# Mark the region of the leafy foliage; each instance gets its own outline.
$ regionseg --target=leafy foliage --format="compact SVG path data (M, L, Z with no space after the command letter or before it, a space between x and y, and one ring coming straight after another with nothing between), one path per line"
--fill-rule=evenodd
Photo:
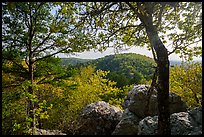
M43 81L49 83L52 79L54 84L56 79L59 80L59 77L54 79L53 72L57 72L60 78L60 72L63 76L59 67L52 64L49 64L47 59L54 56L59 53L70 53L82 51L89 49L88 45L86 43L86 39L85 35L81 31L81 25L77 25L77 21L74 17L75 9L74 7L73 9L74 3L67 3L65 8L63 3L37 2L22 2L18 3L12 2L3 2L2 5L2 55L4 63L8 61L12 64L11 70L8 71L11 73L16 73L16 76L20 76L24 79L20 82L30 81L29 87L27 87L27 91L26 95L29 95L27 103L27 113L30 124L30 128L36 128L36 124L38 124L38 121L36 121L35 117L40 117L45 113L39 110L39 97L35 95L38 90L39 84ZM19 124L15 124L15 127L19 128ZM64 16L67 12L69 12L68 16ZM25 62L22 66L22 59ZM60 88L56 91L60 93ZM33 130L31 134L35 134ZM41 68L45 67L45 69ZM40 95L41 93L37 93Z
M3 3L3 18L2 16L3 24L2 39L4 44L3 45L3 58L8 59L6 58L12 58L6 55L12 55L13 58L19 57L24 60L29 55L29 51L28 46L32 45L32 54L36 61L37 60L46 56L47 55L54 55L57 53L65 52L70 53L84 50L88 47L83 46L81 39L79 41L77 40L78 36L77 31L79 26L77 26L75 20L73 20L74 16L73 8L71 8L72 3L66 4L67 8L65 9L71 11L69 17L65 16L61 16L64 14L64 10L59 8L63 6L63 3L58 5L55 3L36 2L34 3L27 2L13 3L13 10L8 6L12 3ZM54 13L50 13L52 9L56 9ZM67 36L71 34L73 37ZM74 44L75 41L78 44Z
M187 62L180 65L181 66L175 65L175 66L170 68L170 90L175 93L182 97L183 100L187 103L188 107L192 109L192 108L200 106L202 102L202 67L201 63L197 62L196 63L192 62Z
M26 91L28 87L30 85L29 81L24 81L20 86L8 87L3 89L2 96L3 97L2 102L2 112L3 110L2 117L3 118L2 125L3 129L3 134L19 135L26 134L30 134L29 129L30 124L33 120L33 119L27 116L27 101L30 100L35 103L39 106L37 109L33 110L36 115L36 117L38 117L41 119L46 119L49 117L47 113L51 109L52 105L50 106L47 105L45 100L42 101L42 102L38 99L36 95L30 94ZM35 86L34 90L37 90L36 84L31 86ZM7 74L3 72L4 76L8 76ZM3 80L6 84L5 78L3 77Z
M53 108L50 114L50 120L49 120L45 122L43 127L46 128L52 128L54 129L59 128L64 131L70 133L68 132L73 132L74 128L73 122L74 122L82 109L87 105L96 101L103 100L104 100L103 95L109 93L114 93L120 90L112 85L115 83L110 81L104 78L106 77L107 73L107 72L100 70L95 71L94 67L88 66L86 67L81 67L79 73L69 79L65 80L63 80L64 82L63 86L64 90L62 92L61 96L58 97L58 99L53 100L49 97L50 98L53 105ZM114 102L108 101L112 99L108 98L110 99L106 99L106 101L113 105L117 105L119 106L121 102Z
M26 112L26 106L28 99L35 103L37 107L34 111L37 121L37 127L47 129L59 129L70 134L74 131L76 125L73 124L79 114L84 107L85 106L96 101L103 100L108 102L113 105L121 107L122 99L124 98L126 90L121 90L115 86L115 82L113 82L105 78L108 72L100 70L95 70L95 67L91 66L82 67L79 69L69 69L62 67L58 58L52 58L42 60L38 62L35 67L36 73L35 77L34 84L31 85L29 81L25 81L21 84L13 87L9 86L11 80L14 84L19 82L13 74L3 72L3 84L9 85L3 88L3 101L2 99L3 120L2 124L3 124L4 134L30 134L28 127L33 119L27 117ZM32 86L35 94L31 94L26 91L29 86Z
M81 19L86 25L93 41L99 45L99 50L103 50L110 46L113 42L114 43L113 47L120 50L128 46L144 46L152 51L154 59L157 64L158 70L158 81L157 85L158 93L158 107L159 111L158 120L158 135L167 135L171 134L170 127L170 118L168 98L169 94L169 61L168 56L173 53L179 53L187 59L192 61L192 56L202 55L201 46L198 48L193 48L193 44L198 44L202 39L202 4L194 2L125 2L94 2L84 3L86 2L79 3L79 8L81 5L85 9L79 9L79 15L81 15ZM171 52L168 48L167 40L170 44L168 45L173 47Z
M102 51L109 47L113 47L117 50L122 50L129 46L146 46L150 51L153 45L150 45L149 37L146 32L146 28L150 27L154 25L159 36L159 38L168 50L169 54L174 53L179 54L186 59L192 59L192 56L200 56L202 52L202 48L200 43L202 40L202 4L198 2L82 2L80 3L76 3L78 6L78 16L81 17L81 22L85 24L84 28L88 29L86 33L87 33L94 42L91 43L97 44L97 48ZM194 44L199 44L195 46ZM149 25L147 22L148 19ZM114 43L114 45L110 44Z

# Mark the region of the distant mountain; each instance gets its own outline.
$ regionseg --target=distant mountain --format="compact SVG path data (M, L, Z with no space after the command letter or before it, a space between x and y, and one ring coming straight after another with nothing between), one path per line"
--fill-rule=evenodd
M110 79L117 82L117 86L120 87L131 84L138 84L145 80L149 80L151 79L154 72L154 66L156 66L156 65L153 59L149 57L143 55L132 53L126 53L122 54L119 54L106 56L102 58L97 59L92 61L93 65L94 63L96 67L96 69L106 70L111 72L106 76Z
M61 58L61 64L64 66L72 65L73 66L79 64L85 63L90 61L93 59L87 59L73 58Z
M99 60L103 58L95 59L87 59L73 58L61 58L61 64L66 66L71 65L73 66L79 64L77 65L87 63L89 62L89 64L92 60L94 63L95 60ZM170 65L177 65L175 64L180 65L181 65L182 61L174 60L170 60ZM201 62L202 64L202 60L197 60L194 62ZM109 56L106 56L102 58L108 57ZM108 55L111 56L115 56L113 55ZM139 53L138 55L140 56ZM143 56L142 54L141 56Z
M100 70L110 71L110 72L107 76L109 79L117 82L117 86L120 87L131 84L137 84L145 80L149 80L151 79L154 72L154 66L156 65L153 59L149 57L143 55L132 53L125 53L123 54L109 55L98 59L88 60L73 58L62 59L62 64L65 65L70 65L78 67L82 65L85 66L90 64L96 66L96 69L102 69Z

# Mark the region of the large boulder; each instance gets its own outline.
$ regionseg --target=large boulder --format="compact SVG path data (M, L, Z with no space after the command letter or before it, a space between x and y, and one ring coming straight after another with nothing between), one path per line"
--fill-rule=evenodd
M103 101L101 101L94 103L90 104L85 107L80 115L79 120L78 122L80 126L77 132L79 132L76 134L83 135L110 135L113 131L120 120L121 120L122 114L123 113L121 109L114 106L112 106L107 103Z
M134 114L127 109L125 109L125 111L123 113L122 118L118 124L117 125L115 129L112 134L113 135L133 135L137 134L138 130L138 124L141 119L140 119Z
M170 118L171 134L172 135L202 135L202 106L199 107L194 109L186 112L182 112L171 114ZM156 135L157 133L158 120L158 116L154 116L152 117L148 116L139 122L138 129L138 135Z
M122 105L125 111L124 112L122 116L121 120L116 127L112 134L113 135L136 135L138 131L138 127L139 121L148 116L153 116L158 115L158 111L157 94L156 90L154 89L150 97L148 109L149 109L148 113L145 112L147 107L148 98L148 94L149 85L137 85L130 91L129 92L127 96L126 96ZM171 115L173 113L185 111L187 110L187 106L186 105L181 99L181 97L173 93L170 93L169 97L170 107L170 111Z
M150 105L146 106L148 101L148 93L149 85L136 85L128 94L125 98L123 105L124 109L128 108L129 110L140 118L143 118L147 116L151 116L158 115L158 108L157 95L157 91L154 89L150 97L149 104ZM171 92L169 94L170 110L170 114L178 112L187 111L187 107L186 103L182 101L181 97ZM144 111L148 108L149 110L147 115Z

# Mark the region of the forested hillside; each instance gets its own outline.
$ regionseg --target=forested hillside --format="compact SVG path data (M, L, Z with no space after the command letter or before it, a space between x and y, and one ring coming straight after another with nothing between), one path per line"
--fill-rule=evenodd
M117 85L118 87L122 87L126 85L144 83L145 81L149 81L151 79L155 69L154 67L155 65L154 60L146 56L138 54L132 53L124 53L126 54L121 54L111 55L92 61L92 63L96 65L96 69L102 69L100 70L110 71L110 73L106 76L111 80L117 82Z
M126 85L136 84L143 83L150 80L151 79L155 69L154 66L155 66L155 62L150 58L146 56L138 54L132 53L126 53L124 54L120 54L105 56L105 57L94 60L89 60L91 61L78 59L71 58L73 59L62 59L63 64L65 64L64 62L71 60L73 63L71 64L80 67L79 66L93 65L97 67L95 68L98 70L110 71L110 72L107 76L107 78L113 81L117 82L117 87L122 87ZM75 65L76 63L75 62L79 64Z

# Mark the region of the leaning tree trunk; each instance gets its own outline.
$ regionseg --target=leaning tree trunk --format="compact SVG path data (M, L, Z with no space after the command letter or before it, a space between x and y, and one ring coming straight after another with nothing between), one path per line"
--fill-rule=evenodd
M156 87L157 89L158 108L159 112L158 113L158 134L161 135L169 135L171 134L170 123L169 101L169 65L168 54L167 50L160 39L156 30L152 24L152 27L148 26L148 28L146 28L146 31L150 42L152 46L156 53L156 57L157 57L155 61L156 61L158 70L158 83Z
M160 39L157 30L156 26L154 26L153 21L152 10L153 12L153 8L148 2L146 6L143 5L142 7L141 3L137 3L137 8L134 7L134 6L127 2L131 9L133 9L133 10L144 26L146 30L146 32L152 48L156 53L156 58L154 58L157 64L158 79L157 88L158 109L159 110L158 119L158 134L161 135L170 135L170 121L169 102L169 65L168 54L167 50ZM147 10L146 11L146 12L143 11Z
M160 41L159 43L161 44L159 50L154 48L158 57L157 63L158 69L158 84L157 88L158 94L157 99L158 97L158 108L159 112L158 123L158 134L166 135L170 135L170 120L169 103L169 63L167 51L163 44Z

